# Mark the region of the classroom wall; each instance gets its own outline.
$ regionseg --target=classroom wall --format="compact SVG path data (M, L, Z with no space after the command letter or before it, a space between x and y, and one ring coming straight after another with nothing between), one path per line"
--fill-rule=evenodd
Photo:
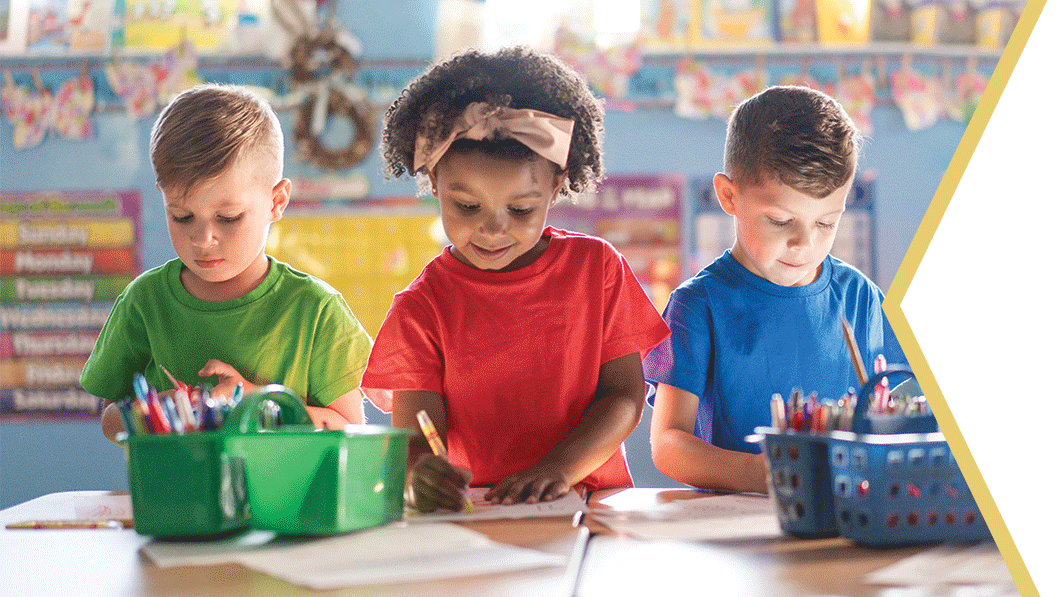
M37 148L14 152L11 125L0 119L0 191L139 188L143 198L143 268L151 268L175 257L168 240L163 213L147 155L151 118L135 121L114 111L96 115L97 138L83 143L49 138ZM881 105L873 112L875 131L863 154L862 167L877 171L878 285L887 289L964 130L964 124L945 121L923 131L909 132L894 105ZM83 489L127 489L123 451L104 440L96 421L0 422L0 509L48 492ZM609 111L606 116L606 164L609 174L679 172L689 179L708 177L721 168L723 124L716 120L699 121L677 118L669 109L655 108L631 112ZM366 58L427 59L432 58L436 0L342 0L338 15L342 24L362 41ZM676 486L653 468L649 453L648 432L650 410L647 406L641 424L625 444L637 484L645 486ZM372 190L377 195L407 195L415 192L410 181L383 181L378 157L374 154L359 168L369 178ZM314 171L287 153L287 175L305 175ZM292 114L279 115L289 137L292 130ZM389 418L369 408L369 419L386 424Z

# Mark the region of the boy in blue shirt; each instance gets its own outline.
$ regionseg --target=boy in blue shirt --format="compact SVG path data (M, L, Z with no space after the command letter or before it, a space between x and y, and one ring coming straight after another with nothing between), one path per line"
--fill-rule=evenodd
M714 175L714 190L724 211L735 218L736 238L733 247L673 292L663 314L673 333L643 360L645 378L657 387L652 402L651 449L658 470L677 481L696 487L767 493L764 458L757 445L744 440L757 426L770 425L770 398L775 392L787 396L794 387L834 400L859 384L842 333L841 317L850 321L862 356L869 364L880 353L890 362L905 363L905 358L881 309L882 291L855 268L829 255L855 172L862 139L845 111L827 95L802 87L773 87L741 103L729 118L724 157L724 172Z

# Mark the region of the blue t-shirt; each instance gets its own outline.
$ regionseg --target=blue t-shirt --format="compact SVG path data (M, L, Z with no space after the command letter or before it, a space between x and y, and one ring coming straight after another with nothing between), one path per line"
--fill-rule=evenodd
M779 286L755 275L736 261L729 250L693 278L683 283L672 293L663 315L673 333L647 356L643 363L645 378L652 383L663 383L692 393L700 398L694 435L720 448L758 454L759 446L744 440L758 426L770 425L770 396L776 392L787 398L794 387L819 397L837 399L851 387L859 388L843 334L841 320L842 314L851 324L869 375L873 373L873 359L882 352L889 363L907 362L881 308L883 296L879 288L854 267L828 255L817 280L805 286Z

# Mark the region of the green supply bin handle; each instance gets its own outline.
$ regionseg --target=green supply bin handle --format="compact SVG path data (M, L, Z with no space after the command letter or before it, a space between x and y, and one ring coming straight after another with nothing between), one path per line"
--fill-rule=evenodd
M260 388L244 397L226 419L223 429L226 434L244 434L260 431L259 413L266 400L270 400L280 406L282 425L313 425L312 421L301 399L288 388L280 384L269 384Z

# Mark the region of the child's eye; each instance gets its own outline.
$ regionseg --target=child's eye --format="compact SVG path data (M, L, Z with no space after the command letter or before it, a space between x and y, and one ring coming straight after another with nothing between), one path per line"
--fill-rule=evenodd
M464 203L455 201L454 203L456 207L462 211L467 212L473 212L477 210L479 206L477 205Z
M173 222L178 223L186 223L190 222L193 218L193 214L189 214L184 216L178 216L172 215L171 218Z
M778 227L782 227L787 225L793 220L787 220L781 221L768 217L770 224Z
M518 216L524 216L532 213L533 209L530 207L526 208L522 208L510 207L509 210L513 215Z
M241 219L242 214L234 216L224 216L218 215L217 220L222 223L232 223L237 221Z
M836 223L835 223L818 222L818 226L821 228L829 230L829 229L833 229L836 227Z

